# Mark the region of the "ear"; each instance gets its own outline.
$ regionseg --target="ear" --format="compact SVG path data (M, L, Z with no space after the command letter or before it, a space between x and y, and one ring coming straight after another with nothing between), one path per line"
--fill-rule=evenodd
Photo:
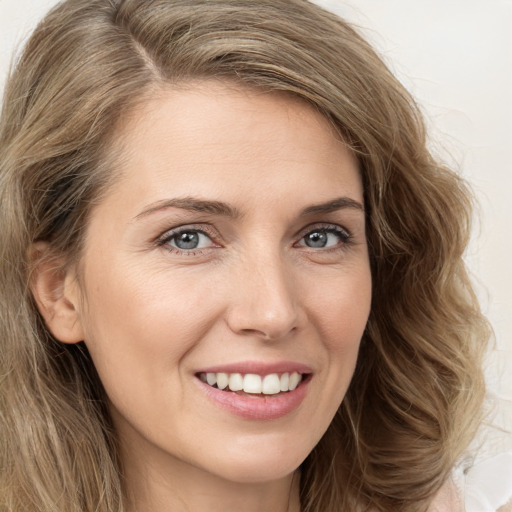
M76 277L75 269L65 264L64 257L55 256L48 243L44 242L35 242L29 250L29 260L31 264L32 272L30 283L30 288L39 310L48 328L55 338L62 342L72 344L83 340L83 330L79 312L80 299L79 289Z

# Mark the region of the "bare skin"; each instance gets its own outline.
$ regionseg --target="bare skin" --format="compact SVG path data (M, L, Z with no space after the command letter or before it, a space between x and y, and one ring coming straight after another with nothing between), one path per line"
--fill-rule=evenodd
M220 82L206 82L159 92L132 116L118 132L124 153L121 178L92 211L83 258L78 269L69 268L66 275L40 279L34 291L48 325L56 337L67 344L85 340L105 389L120 446L130 512L219 512L243 510L247 512L300 512L298 468L325 432L342 401L352 377L371 302L371 277L365 231L363 188L356 159L323 117L306 103L278 93L268 94ZM296 389L283 391L273 397L218 389L204 382L208 373L222 372L223 365L258 368L255 373L282 376L298 367L301 380ZM51 285L58 293L47 293Z

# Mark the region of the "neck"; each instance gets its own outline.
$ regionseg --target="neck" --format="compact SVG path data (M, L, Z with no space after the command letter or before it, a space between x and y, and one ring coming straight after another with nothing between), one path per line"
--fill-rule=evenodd
M242 484L210 481L206 483L204 479L194 482L169 480L158 474L159 480L148 475L148 479L135 485L131 485L127 482L129 488L126 512L205 512L220 512L240 510L247 512L300 512L298 485L299 478L293 476L280 482L253 484Z
M299 487L301 474L297 471L282 478L266 482L233 482L165 454L151 453L151 447L146 447L143 453L136 453L133 449L125 450L121 449L127 512L214 512L220 512L242 510L246 512L300 512Z

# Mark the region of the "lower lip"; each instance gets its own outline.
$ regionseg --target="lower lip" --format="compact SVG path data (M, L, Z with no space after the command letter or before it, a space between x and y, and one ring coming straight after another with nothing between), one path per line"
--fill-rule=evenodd
M305 398L311 377L308 377L300 383L296 389L276 395L263 395L260 397L255 397L240 395L234 392L226 391L210 386L197 378L196 380L201 386L207 397L224 409L240 417L253 420L273 420L283 417L297 409Z

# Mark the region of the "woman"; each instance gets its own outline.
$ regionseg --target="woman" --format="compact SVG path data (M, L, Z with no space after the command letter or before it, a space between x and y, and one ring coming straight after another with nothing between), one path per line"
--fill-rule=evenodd
M346 22L306 1L76 0L62 3L37 27L7 86L0 134L1 160L2 370L2 510L86 511L243 510L253 511L434 510L446 496L451 510L463 505L450 486L450 473L479 426L484 387L480 361L489 335L461 259L469 234L471 198L461 178L435 162L426 148L423 123L414 102L364 40Z

